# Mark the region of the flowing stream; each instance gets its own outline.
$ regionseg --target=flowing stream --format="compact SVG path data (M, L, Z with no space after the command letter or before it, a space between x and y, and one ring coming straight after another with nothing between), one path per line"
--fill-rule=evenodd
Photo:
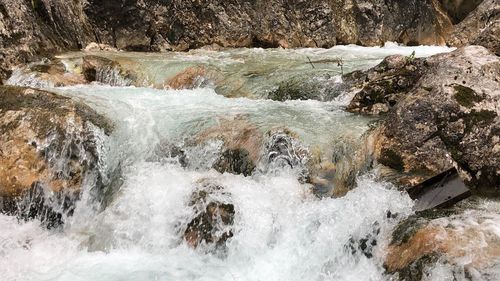
M359 174L355 180L355 188L342 198L318 197L311 190L311 185L298 179L296 169L270 168L264 162L258 163L256 171L250 176L222 174L211 168L223 145L217 140L195 143L200 133L218 126L229 126L234 132L250 126L262 135L279 127L288 129L308 152L316 151L323 160L339 154L338 145L358 147L374 119L348 113L343 110L350 97L341 91L329 91L340 82L340 73L371 67L390 54L427 56L451 49L436 47L402 47L388 45L381 48L365 48L354 46L336 47L328 50L318 49L278 50L242 49L223 51L194 51L187 53L150 54L128 53L95 53L117 60L138 72L143 86L113 86L96 83L66 87L54 87L35 83L33 77L15 73L8 83L42 87L81 100L112 120L117 127L101 149L105 157L103 167L109 171L120 167L122 185L108 196L105 208L99 208L87 194L93 187L87 185L72 217L66 217L63 228L48 230L40 226L40 221L19 222L13 217L0 215L0 280L262 280L385 280L383 264L383 249L390 239L390 232L398 220L412 214L412 203L408 196L389 184L378 181L371 170ZM182 239L182 229L195 215L189 205L189 198L200 182L206 180L222 185L235 209L233 236L227 241L224 251L211 251L208 244L193 249ZM310 77L325 97L322 102L312 100L279 102L263 98L287 79ZM177 90L157 87L184 69L200 65L216 73L218 78L208 82L202 81L192 89ZM354 249L349 243L371 235L377 236L372 258ZM183 166L178 156L160 152L163 144L184 148L188 164ZM69 70L75 67L83 53L70 53L59 56ZM333 58L343 58L343 68L329 61ZM387 213L399 214L398 219L391 219Z

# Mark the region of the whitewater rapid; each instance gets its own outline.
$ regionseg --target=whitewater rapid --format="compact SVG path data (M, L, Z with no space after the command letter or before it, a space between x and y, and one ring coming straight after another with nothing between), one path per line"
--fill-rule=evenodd
M309 148L317 148L327 155L332 153L331 147L342 141L359 142L374 120L344 112L346 99L342 94L328 102L309 101L293 101L281 102L259 99L259 91L290 75L295 75L308 66L302 62L305 55L314 58L340 56L346 61L346 71L366 68L379 62L384 56L397 53L409 55L415 50L418 57L451 50L438 47L400 47L390 44L384 48L338 47L328 50L311 49L291 50L276 50L246 49L223 52L201 51L184 54L119 54L139 63L152 81L162 80L172 66L195 62L216 64L225 73L236 75L243 69L247 72L265 61L266 68L290 69L275 81L268 69L260 73L272 76L247 81L247 90L253 93L250 97L227 98L210 86L188 90L153 89L146 87L114 87L96 84L57 88L46 85L36 85L82 101L114 121L116 129L101 149L106 156L104 166L111 171L120 165L122 186L110 196L105 209L101 210L84 194L73 215L67 218L62 229L50 230L41 227L39 221L19 222L13 217L0 215L0 280L225 280L229 281L240 280L385 280L383 264L385 244L390 240L391 229L402 219L411 214L413 204L408 195L399 191L389 183L381 182L369 171L356 179L356 188L341 198L319 198L311 192L311 186L300 182L293 170L284 170L277 173L259 172L247 177L229 174L221 174L210 168L220 147L217 142L186 151L192 165L183 167L177 158L155 158L155 148L165 141L182 147L199 132L218 124L223 120L243 117L264 132L277 127L287 127ZM189 198L199 182L207 179L224 187L235 207L234 236L228 240L226 251L222 254L206 251L206 245L193 250L182 238L181 227L195 216L188 206ZM372 258L352 249L350 242L372 236L376 237ZM11 84L24 85L30 81L29 77L13 77ZM61 56L70 68L73 59L81 54L67 54ZM325 66L338 76L340 70L335 66ZM88 193L92 186L85 186L83 192Z

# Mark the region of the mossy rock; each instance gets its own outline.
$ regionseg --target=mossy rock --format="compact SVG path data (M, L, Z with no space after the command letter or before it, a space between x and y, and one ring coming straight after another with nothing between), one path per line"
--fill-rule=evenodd
M455 92L454 97L457 102L461 105L468 108L473 107L476 103L480 102L485 99L479 95L472 89L468 87L461 85L457 84L453 86Z

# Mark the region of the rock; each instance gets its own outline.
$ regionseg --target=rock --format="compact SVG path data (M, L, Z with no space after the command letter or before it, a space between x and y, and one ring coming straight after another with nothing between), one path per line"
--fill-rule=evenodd
M16 65L28 62L36 61L48 54L70 50L78 50L95 39L91 24L84 12L84 1L61 1L35 0L31 1L1 0L0 6L0 80L4 80L10 76L12 70Z
M485 47L497 55L500 55L500 3L496 0L484 0L481 4L462 21L454 27L454 31L450 35L447 41L448 45L459 47L469 45L480 45ZM469 1L473 3L477 1Z
M297 135L291 131L285 128L276 128L278 129L271 130L266 133L266 138L267 140L264 147L264 153L261 162L267 172L280 171L284 169L292 169L296 170L300 181L304 182L308 181L310 174L310 162L311 158L308 150L300 141Z
M311 100L329 101L335 98L340 92L335 86L338 81L328 73L323 74L319 73L313 73L315 74L304 75L304 74L281 82L276 89L269 92L267 98L277 101L298 100L306 100L313 99Z
M464 270L466 275L487 276L490 269L499 267L500 249L499 234L495 232L495 225L500 222L500 218L495 210L481 210L476 207L466 206L466 211L455 208L451 210L431 210L416 214L399 223L392 235L392 240L387 249L387 254L384 265L388 274L394 274L397 280L425 280L430 277L433 268L439 263L445 263L449 267L453 269L453 273L463 274ZM490 202L490 208L499 204Z
M235 212L234 206L231 202L231 198L229 193L225 192L223 187L208 180L203 180L198 183L197 189L192 193L189 204L194 213L194 217L187 225L183 235L184 240L192 247L196 248L202 245L207 245L216 249L220 249L224 247L227 240L233 236L233 232L232 228L234 220Z
M119 50L107 44L99 44L95 42L90 42L84 49L84 51L90 52L99 51L111 51L115 52Z
M111 123L84 104L76 102L68 98L44 91L12 86L0 86L0 200L0 212L14 214L25 219L39 218L49 226L56 226L63 215L71 215L75 201L80 197L83 181L94 182L98 189L103 187L105 175L102 175L98 169L98 162L100 158L99 143L114 129Z
M500 59L481 46L470 46L445 54L441 54L413 62L415 76L409 83L406 76L394 76L393 84L403 83L407 87L400 89L387 116L378 129L372 132L376 139L375 152L378 162L406 176L400 178L400 183L411 185L415 184L449 169L456 163L467 178L468 184L475 188L475 192L498 194L500 183L500 116L500 81ZM369 80L347 108L358 108L370 110L371 102L379 101L366 99L368 89L377 87L379 79ZM385 69L382 64L366 72L364 78L375 72L375 77L385 77L385 71L376 72L377 69ZM381 89L381 97L391 96L393 87ZM392 73L394 69L388 69L386 73ZM359 75L364 83L363 75Z
M98 56L91 55L83 56L82 71L83 75L88 82L97 82L113 86L128 86L136 83L138 79L136 74L132 71L124 68L116 61L102 57Z
M169 80L167 86L173 89L191 89L203 86L210 79L207 76L207 69L202 66L192 66L194 67L189 67L183 71L179 73Z
M70 86L87 83L84 77L80 74L66 71L66 69L63 63L57 59L53 59L51 60L44 60L40 62L33 63L14 71L7 83L13 85L40 88L48 88Z
M195 144L203 143L209 140L222 140L224 144L223 146L224 150L233 151L239 151L245 154L245 159L254 163L258 162L260 158L264 140L262 132L259 129L243 116L235 116L237 117L220 119L217 125L213 126L204 131L200 132L195 139ZM248 170L243 167L239 170L243 171ZM238 154L230 153L232 155L240 155L238 152ZM234 162L232 159L230 162Z
M0 80L6 79L15 65L40 59L44 54L81 49L93 42L91 48L108 45L114 48L131 51L186 50L214 45L225 47L282 47L286 48L305 47L329 47L339 44L381 45L388 40L411 45L442 45L452 28L450 19L437 0L413 0L409 1L387 0L363 0L347 1L343 0L289 1L223 1L219 0L197 1L112 0L108 1L89 0L85 1L41 0L28 1L2 0L0 4L0 59Z
M254 162L250 159L248 151L241 149L237 149L233 150L229 149L229 150L224 151L220 157L213 166L215 170L221 173L225 173L226 172L236 174L240 174L246 176L250 176L256 168Z
M441 3L444 9L453 21L453 25L459 23L468 16L471 12L475 10L479 4L480 4L485 0L466 0L468 1L460 0L440 0Z
M397 102L400 98L406 94L420 78L424 69L423 60L399 55L393 55L385 58L382 63L364 73L356 73L344 75L343 80L347 81L350 87L356 89L360 88L361 90L357 92L347 107L347 111L367 114L378 115L387 113Z

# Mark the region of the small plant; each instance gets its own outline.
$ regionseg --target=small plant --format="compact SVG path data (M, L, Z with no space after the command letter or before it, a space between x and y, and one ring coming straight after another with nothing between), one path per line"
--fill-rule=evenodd
M405 57L408 64L409 63L410 63L414 61L416 57L416 54L414 50L410 55Z

